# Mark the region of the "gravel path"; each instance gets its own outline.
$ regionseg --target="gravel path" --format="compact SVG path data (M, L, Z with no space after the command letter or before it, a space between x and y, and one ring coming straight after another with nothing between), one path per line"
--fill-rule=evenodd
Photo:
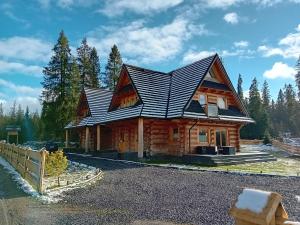
M253 175L254 176L207 172L185 171L181 170L147 167L142 167L104 160L94 159L90 159L74 155L69 157L73 160L100 168L105 172L104 179L87 189L83 189L75 190L67 194L64 205L69 207L70 213L61 212L60 222L68 224L161 224L169 223L167 224L191 224L218 225L233 224L233 220L228 215L228 211L232 202L241 191L243 187L251 187L271 191L275 191L283 195L284 199L284 204L289 214L291 220L296 220L300 221L300 204L295 197L300 195L300 178L272 177Z

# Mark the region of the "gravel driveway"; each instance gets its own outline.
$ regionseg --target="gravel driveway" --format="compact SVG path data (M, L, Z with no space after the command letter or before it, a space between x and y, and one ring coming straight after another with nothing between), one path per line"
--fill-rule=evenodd
M291 220L296 220L300 221L300 205L295 197L300 195L300 178L295 178L240 175L208 172L186 171L182 170L148 167L144 167L97 159L90 159L72 155L70 159L101 168L105 172L104 179L89 188L76 190L68 193L65 198L65 207L69 207L69 213L61 212L60 221L66 224L151 224L159 225L162 224L190 224L219 225L233 224L233 220L228 215L228 211L232 202L241 191L243 187L251 187L271 191L275 191L283 195L284 199L284 204L289 214Z

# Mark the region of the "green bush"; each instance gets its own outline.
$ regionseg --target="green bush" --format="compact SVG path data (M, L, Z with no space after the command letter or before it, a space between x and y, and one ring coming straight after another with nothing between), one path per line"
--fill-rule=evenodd
M269 133L270 132L265 132L264 138L263 141L264 144L268 144L271 143L271 137Z
M68 161L66 157L65 155L64 157L63 151L59 150L60 151L53 152L47 155L46 157L45 170L45 174L48 176L56 176L58 179L58 185L60 185L60 176L66 169L68 165Z

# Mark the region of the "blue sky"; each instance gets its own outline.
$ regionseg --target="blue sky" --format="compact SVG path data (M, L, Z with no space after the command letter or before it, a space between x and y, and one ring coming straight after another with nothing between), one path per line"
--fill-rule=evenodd
M0 99L7 111L14 100L23 106L29 105L31 111L40 110L39 96L41 91L42 69L50 59L51 50L57 39L59 32L63 29L69 39L71 48L74 54L83 37L87 37L88 43L98 49L103 69L112 44L118 44L124 62L157 70L169 71L217 52L221 57L233 83L236 84L240 72L244 81L243 88L246 93L249 88L251 80L256 76L261 86L265 79L269 82L272 97L276 98L279 90L286 83L294 83L295 64L300 52L300 0L166 0L55 0L0 0Z

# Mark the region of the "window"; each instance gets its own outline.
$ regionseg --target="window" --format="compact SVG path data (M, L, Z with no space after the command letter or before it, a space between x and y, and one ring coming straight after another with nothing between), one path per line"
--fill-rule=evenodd
M204 94L200 94L199 99L200 106L201 105L205 105L206 103L206 96Z
M207 114L208 116L217 117L218 115L218 108L216 104L208 104L207 110Z
M177 128L173 128L173 140L177 140L179 137L179 129Z
M221 97L218 97L217 100L217 104L220 109L225 109L226 107L226 103L225 98Z
M208 130L206 129L200 129L199 132L199 142L203 142L207 143L208 141Z
M207 73L207 78L215 78L215 76L212 70Z

